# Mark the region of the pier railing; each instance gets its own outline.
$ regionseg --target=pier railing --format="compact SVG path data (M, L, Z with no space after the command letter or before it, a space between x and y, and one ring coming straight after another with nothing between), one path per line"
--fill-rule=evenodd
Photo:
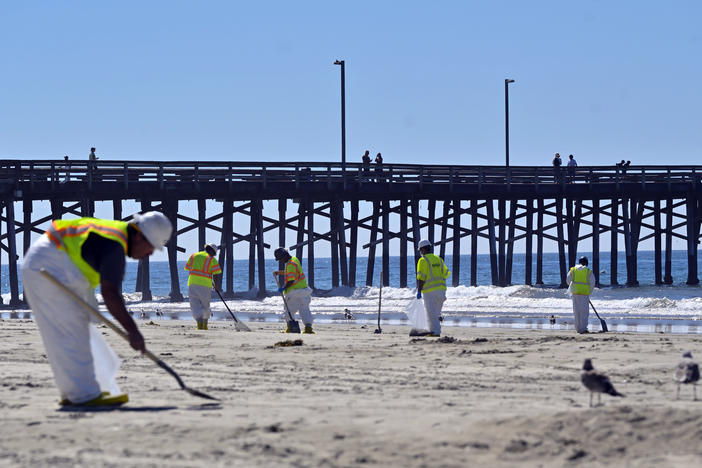
M583 166L572 168L561 167L557 170L549 166L514 166L507 168L500 166L425 165L403 164L364 165L360 163L331 163L309 162L282 163L242 162L224 162L96 161L43 161L1 160L0 165L0 182L26 184L30 186L49 183L52 187L69 182L82 182L91 185L96 182L121 184L126 189L130 184L147 182L162 185L174 182L181 184L189 181L196 185L209 182L217 182L231 184L242 182L257 182L265 186L270 183L293 183L298 186L310 182L347 185L368 183L461 185L466 184L481 186L485 185L520 186L587 184L640 184L642 188L649 184L689 184L696 187L702 179L702 166L631 166L627 168L616 166Z

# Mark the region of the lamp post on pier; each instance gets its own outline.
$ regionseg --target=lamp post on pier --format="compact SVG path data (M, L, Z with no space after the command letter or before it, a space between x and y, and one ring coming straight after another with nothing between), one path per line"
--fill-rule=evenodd
M506 167L509 167L509 112L508 89L508 84L516 81L512 79L505 79L505 139L506 161Z
M341 153L342 171L346 172L345 171L346 156L345 133L345 60L335 60L334 65L340 65L341 79Z

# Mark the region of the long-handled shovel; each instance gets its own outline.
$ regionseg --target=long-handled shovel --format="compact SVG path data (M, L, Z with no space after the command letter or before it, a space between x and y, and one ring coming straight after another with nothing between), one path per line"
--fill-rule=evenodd
M373 332L376 334L380 334L382 333L381 324L380 326L381 316L381 310L382 296L383 276L383 272L381 269L380 276L379 297L378 313L377 320L378 324L378 328Z
M286 300L283 292L281 292L281 296L283 300L285 309L287 313L288 317L287 326L287 331L290 333L301 333L299 322L294 319L290 311ZM276 278L276 282L280 287L280 284L278 276L274 275Z
M238 331L251 331L251 329L237 318L230 309L227 304L223 297L218 289L215 289L220 298L224 304L226 308L232 317L235 323L235 329Z
M608 328L606 323L605 320L600 317L591 301L589 301L589 303L595 313L597 317L600 321L601 322L602 332L608 332Z
M99 311L85 301L75 293L60 282L46 270L42 268L41 274L80 304L96 318L101 322L110 328L128 342L129 342L128 334L112 322L101 315ZM178 374L150 351L146 350L144 353L146 356L176 379L181 389L195 396L211 400L219 401L219 399L215 398L200 391L187 387Z

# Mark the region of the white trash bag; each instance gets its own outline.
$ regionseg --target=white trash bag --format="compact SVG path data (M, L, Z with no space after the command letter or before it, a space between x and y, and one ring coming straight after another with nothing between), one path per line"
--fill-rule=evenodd
M105 341L101 333L94 324L90 324L90 343L96 379L100 387L101 391L109 391L111 395L117 395L122 394L116 380L116 375L121 363L118 357Z
M423 300L414 298L408 305L405 311L412 329L409 335L414 336L413 331L416 334L428 333L429 329L429 325Z

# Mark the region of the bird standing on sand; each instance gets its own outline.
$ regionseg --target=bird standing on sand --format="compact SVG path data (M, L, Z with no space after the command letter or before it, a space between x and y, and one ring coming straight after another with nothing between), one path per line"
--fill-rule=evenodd
M598 397L598 407L601 403L601 394L604 393L614 396L624 397L624 395L616 391L612 384L607 376L594 370L591 359L585 359L583 366L583 371L581 374L581 381L586 388L590 391L590 407L592 407L592 401L593 393L597 391Z
M696 394L696 385L700 378L700 373L698 364L692 360L692 355L690 351L686 351L683 355L683 360L679 362L675 371L674 377L677 384L677 388L676 399L679 398L680 386L682 384L693 384L693 401L697 401Z

